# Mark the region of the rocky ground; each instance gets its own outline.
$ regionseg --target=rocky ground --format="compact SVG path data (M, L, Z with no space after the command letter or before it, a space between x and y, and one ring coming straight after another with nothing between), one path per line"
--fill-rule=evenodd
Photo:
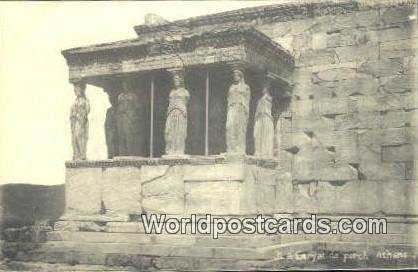
M58 264L54 264L35 262L21 262L13 261L5 259L5 260L0 261L0 272L7 271L31 271L54 272L66 272L70 271L73 272L96 271L139 271L132 267L126 267L116 266L112 267L100 265L78 265Z

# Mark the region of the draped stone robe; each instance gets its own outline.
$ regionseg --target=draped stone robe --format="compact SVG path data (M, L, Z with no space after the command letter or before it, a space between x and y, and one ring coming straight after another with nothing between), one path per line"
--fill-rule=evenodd
M227 110L226 133L226 137L227 153L240 154L245 154L246 150L246 137L247 127L249 115L249 109L250 97L251 95L249 86L242 82L237 84L233 84L230 88L228 92L228 106Z
M140 131L140 107L139 100L137 94L130 92L122 93L118 96L117 117L118 145L118 155L123 156L136 156L140 155L141 146Z
M266 92L259 100L257 103L255 118L254 132L255 152L255 156L264 157L273 157L274 151L274 123L273 118L271 114L272 104L272 97Z
M167 117L165 131L165 142L166 146L165 150L167 155L184 155L185 149L185 143L187 135L187 107L190 96L188 91L184 88L172 89L169 95L169 105L167 113Z
M73 160L86 160L86 150L88 137L89 123L88 119L88 115L90 111L90 107L89 102L87 98L83 96L78 96L72 106L70 112L70 118L72 137L73 156Z
M107 109L105 123L105 135L107 148L108 158L110 159L118 155L118 137L117 124L116 126L117 120L117 112L116 107L112 105L111 107Z

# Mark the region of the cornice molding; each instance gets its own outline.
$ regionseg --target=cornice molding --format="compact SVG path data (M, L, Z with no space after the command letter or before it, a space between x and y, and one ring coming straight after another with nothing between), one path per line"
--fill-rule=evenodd
M190 29L201 26L207 25L224 24L233 22L238 23L242 23L257 20L272 22L282 22L300 19L310 18L327 15L336 15L352 13L357 11L395 6L416 6L416 1L412 0L394 0L390 1L362 0L343 0L341 1L336 0L332 1L325 1L311 2L282 4L270 5L246 8L230 11L184 19L157 25L138 25L133 28L138 36L149 33L171 31L174 29Z
M120 41L112 43L107 43L69 49L61 51L69 64L85 61L88 57L100 59L102 57L109 58L109 54L116 56L128 52L132 54L143 56L148 56L161 55L169 53L173 53L190 52L199 47L210 46L216 48L220 48L227 47L231 45L238 45L241 41L258 46L263 46L264 49L280 58L283 61L293 66L294 64L293 56L285 49L280 45L261 32L252 27L235 25L201 33L192 35L184 36L176 40L166 39L157 39L153 41L149 41L145 42L140 39L128 40Z

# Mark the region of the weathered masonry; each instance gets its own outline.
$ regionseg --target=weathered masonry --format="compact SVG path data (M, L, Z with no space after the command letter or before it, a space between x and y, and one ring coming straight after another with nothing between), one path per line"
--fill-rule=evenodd
M66 213L56 225L56 230L80 231L83 226L109 232L139 232L137 218L140 213L190 214L247 215L261 213L270 216L298 216L311 213L340 217L386 215L389 221L388 234L377 238L351 235L316 237L304 242L311 245L319 241L332 245L333 250L355 250L355 243L368 242L368 251L376 247L396 244L407 250L417 251L413 245L417 227L417 186L418 104L416 64L418 38L416 5L415 1L392 1L386 2L342 1L305 4L272 5L233 11L176 21L134 26L138 37L134 39L71 49L63 51L69 67L69 79L75 86L77 98L72 111L74 160L66 162ZM105 125L109 157L99 161L86 160L85 155L89 102L84 94L85 83L100 86L109 96L112 106L108 111ZM258 261L274 259L276 252L270 245L269 249L256 253L229 255L211 253L201 258L250 258L257 255ZM160 269L176 266L164 259L164 252L158 252L155 259ZM307 239L299 236L293 236L272 244ZM196 262L185 264L182 269L198 269ZM173 254L178 257L188 257L185 250ZM214 262L205 267L227 268ZM240 267L231 262L230 269Z

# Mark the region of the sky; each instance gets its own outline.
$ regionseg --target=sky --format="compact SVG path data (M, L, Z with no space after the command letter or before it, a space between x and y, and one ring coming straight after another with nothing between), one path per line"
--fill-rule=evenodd
M206 1L128 2L0 2L0 184L11 183L60 184L65 182L65 161L72 158L71 137L69 121L69 109L75 98L72 85L68 81L68 70L65 60L60 52L65 49L99 43L136 38L133 26L144 23L144 16L148 13L155 13L170 21L179 19L253 6L278 3L261 1ZM88 85L86 93L91 105L90 122L90 133L87 153L88 159L106 159L106 149L103 124L106 110L109 105L105 93L99 88Z

